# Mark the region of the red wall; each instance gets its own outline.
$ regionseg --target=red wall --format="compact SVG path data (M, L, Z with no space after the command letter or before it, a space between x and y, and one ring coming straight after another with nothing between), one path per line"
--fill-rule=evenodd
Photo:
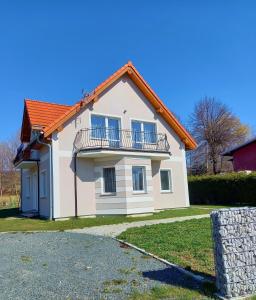
M236 151L233 155L233 163L234 169L235 171L250 170L256 170L256 142L253 143L248 145Z

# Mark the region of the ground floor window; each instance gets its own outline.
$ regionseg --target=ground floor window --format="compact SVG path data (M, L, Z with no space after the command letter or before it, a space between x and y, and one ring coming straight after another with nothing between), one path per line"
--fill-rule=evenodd
M166 170L167 169L164 169L160 170L161 187L161 192L172 192L172 184L171 171L170 169Z
M132 173L133 187L133 191L136 192L145 192L145 167L137 166L133 166L132 169Z
M106 193L115 193L116 191L116 181L115 168L113 167L109 168L103 168L103 192Z

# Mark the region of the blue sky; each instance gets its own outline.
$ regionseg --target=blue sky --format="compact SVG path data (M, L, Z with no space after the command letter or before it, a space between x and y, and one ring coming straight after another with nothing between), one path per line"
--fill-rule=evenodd
M40 99L57 103L72 104L80 98L82 89L90 91L130 59L146 80L165 103L173 111L186 123L196 101L205 96L213 96L226 103L241 120L256 129L256 1L194 0L165 0L94 1L38 0L9 1L0 0L0 141L9 138L18 130L21 124L24 98Z

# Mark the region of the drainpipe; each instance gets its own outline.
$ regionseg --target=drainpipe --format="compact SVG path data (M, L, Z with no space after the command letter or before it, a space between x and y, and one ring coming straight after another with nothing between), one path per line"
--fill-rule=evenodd
M39 216L40 214L40 184L39 169L39 163L37 160L37 207L38 205L37 209Z
M49 144L45 143L40 140L40 137L37 137L37 141L38 143L47 147L49 152L49 168L50 168L49 172L50 190L50 214L49 219L52 220L53 218L53 182L52 178L53 178L52 172L53 174L52 165L52 149L51 144Z
M78 207L77 203L78 205L77 196L77 155L79 151L76 151L74 154L73 159L74 157L74 189L75 205L75 217L79 216L78 215Z

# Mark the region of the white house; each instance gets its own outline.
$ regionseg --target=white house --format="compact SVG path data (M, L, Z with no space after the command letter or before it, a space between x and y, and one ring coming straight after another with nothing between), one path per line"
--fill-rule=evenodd
M21 136L22 146L19 147L15 162L16 167L21 169L21 211L26 212L34 212L43 217L53 219L80 216L151 213L157 210L189 206L185 152L196 147L195 141L148 85L131 62L128 62L82 100L71 106L62 105L27 99L25 100Z

